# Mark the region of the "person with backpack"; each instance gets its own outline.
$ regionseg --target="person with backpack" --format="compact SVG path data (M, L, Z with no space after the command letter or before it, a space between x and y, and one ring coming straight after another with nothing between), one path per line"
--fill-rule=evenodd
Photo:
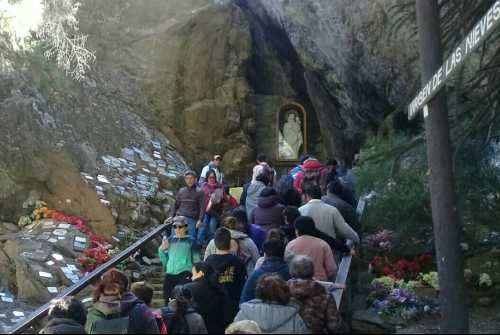
M161 314L166 323L169 334L208 334L207 329L203 318L196 310L193 306L191 291L183 286L176 286L172 293L173 299L169 302L168 306L161 309Z
M263 264L257 269L253 273L245 284L240 299L240 305L255 298L255 290L259 279L264 275L268 273L276 273L285 281L290 279L288 266L284 259L284 255L285 247L282 241L278 239L270 239L264 243L263 249L265 258Z
M128 291L129 281L126 275L117 269L111 269L103 275L99 283L94 290L92 296L93 302L93 306L89 309L85 326L85 331L89 334L115 333L120 334L134 333L159 334L158 326L154 315L145 303L138 299L135 295Z
M298 192L302 194L304 185L309 185L311 184L320 186L321 173L323 166L317 159L313 158L308 158L301 167L302 169L297 175L294 182L294 186Z
M203 223L196 228L199 228L197 240L200 246L205 246L207 242L212 239L223 211L223 204L226 200L226 197L223 186L217 182L216 173L212 170L207 171L207 182L204 183L201 188L205 196L205 217Z
M246 268L244 262L239 258L231 253L231 234L229 230L225 228L220 228L216 231L215 238L216 254L209 256L205 261L214 268L218 275L219 282L227 291L230 301L231 310L232 310L231 316L234 317L237 312L240 298L243 287L247 278Z
M271 187L267 187L262 190L258 199L258 205L251 214L250 219L250 224L254 224L259 226L266 232L274 228L280 228L280 226L284 224L282 213L285 207L279 203L279 198L277 193L275 189Z
M294 166L288 173L287 177L290 179L292 184L293 184L296 179L298 174L302 171L302 165L312 156L309 154L304 154L306 155L302 155L299 159L299 163Z
M84 324L86 323L87 315L86 309L82 302L75 298L70 296L69 296L52 301L48 313L48 323L40 332L40 334L85 334Z
M139 299L143 302L150 308L151 308L152 299L154 294L154 288L149 284L143 281L139 282L136 282L131 285L130 291ZM161 334L167 334L167 325L159 311L151 310L156 320L160 333Z
M208 163L202 170L200 177L199 184L201 185L206 182L208 182L208 180L207 175L210 170L214 171L216 174L216 179L217 183L222 184L223 184L223 174L221 170L221 167L223 160L221 155L215 155L213 160Z
M200 253L199 246L188 236L187 229L188 226L186 217L178 216L173 219L173 225L175 232L169 239L164 238L162 244L159 248L159 256L165 272L165 276L163 289L164 295L165 303L167 305L172 291L175 286L186 283L190 281L191 271L193 264L200 261Z
M198 311L203 318L205 322L206 327L209 334L215 334L224 333L225 328L232 322L231 313L228 302L228 296L223 286L219 283L217 274L211 265L206 262L199 262L194 264L192 271L192 282L184 285L184 289L190 290L194 304L198 307Z
M243 261L246 266L247 276L249 276L253 273L256 263L260 256L259 250L253 241L244 233L236 230L237 222L236 218L232 217L226 217L223 221L222 225L230 231L231 235L231 252ZM216 253L215 241L213 239L208 245L205 252L205 261L210 256Z

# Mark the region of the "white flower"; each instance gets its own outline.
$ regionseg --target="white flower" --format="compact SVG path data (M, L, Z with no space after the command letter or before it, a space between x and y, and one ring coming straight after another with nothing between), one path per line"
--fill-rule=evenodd
M479 281L479 287L483 288L487 288L491 287L493 283L492 282L490 275L486 273L482 273L480 276Z

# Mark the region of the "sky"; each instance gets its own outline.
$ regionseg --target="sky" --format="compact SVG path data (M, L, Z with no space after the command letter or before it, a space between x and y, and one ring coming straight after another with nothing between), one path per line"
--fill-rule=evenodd
M18 41L21 41L28 36L31 30L35 30L41 24L43 9L42 0L23 0L11 5L8 0L0 0L0 15L9 19L11 33L13 33Z

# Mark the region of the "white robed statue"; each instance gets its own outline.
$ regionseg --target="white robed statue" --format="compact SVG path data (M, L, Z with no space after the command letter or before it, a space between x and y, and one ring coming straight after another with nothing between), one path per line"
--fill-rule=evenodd
M293 111L288 114L288 118L283 127L283 131L279 133L279 154L281 159L294 160L298 159L300 154L300 149L303 143L303 137L301 123L300 119L295 111Z

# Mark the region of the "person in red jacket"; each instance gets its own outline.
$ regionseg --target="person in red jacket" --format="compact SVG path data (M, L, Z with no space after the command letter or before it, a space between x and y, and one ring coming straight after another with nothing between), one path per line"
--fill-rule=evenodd
M227 203L229 206L231 210L232 210L238 207L238 201L235 197L230 194L230 187L227 185L224 186L226 197L227 195Z
M315 183L318 185L320 184L321 172L324 167L316 158L310 158L304 162L301 166L301 171L297 175L294 182L294 187L302 194L302 185L303 181Z

